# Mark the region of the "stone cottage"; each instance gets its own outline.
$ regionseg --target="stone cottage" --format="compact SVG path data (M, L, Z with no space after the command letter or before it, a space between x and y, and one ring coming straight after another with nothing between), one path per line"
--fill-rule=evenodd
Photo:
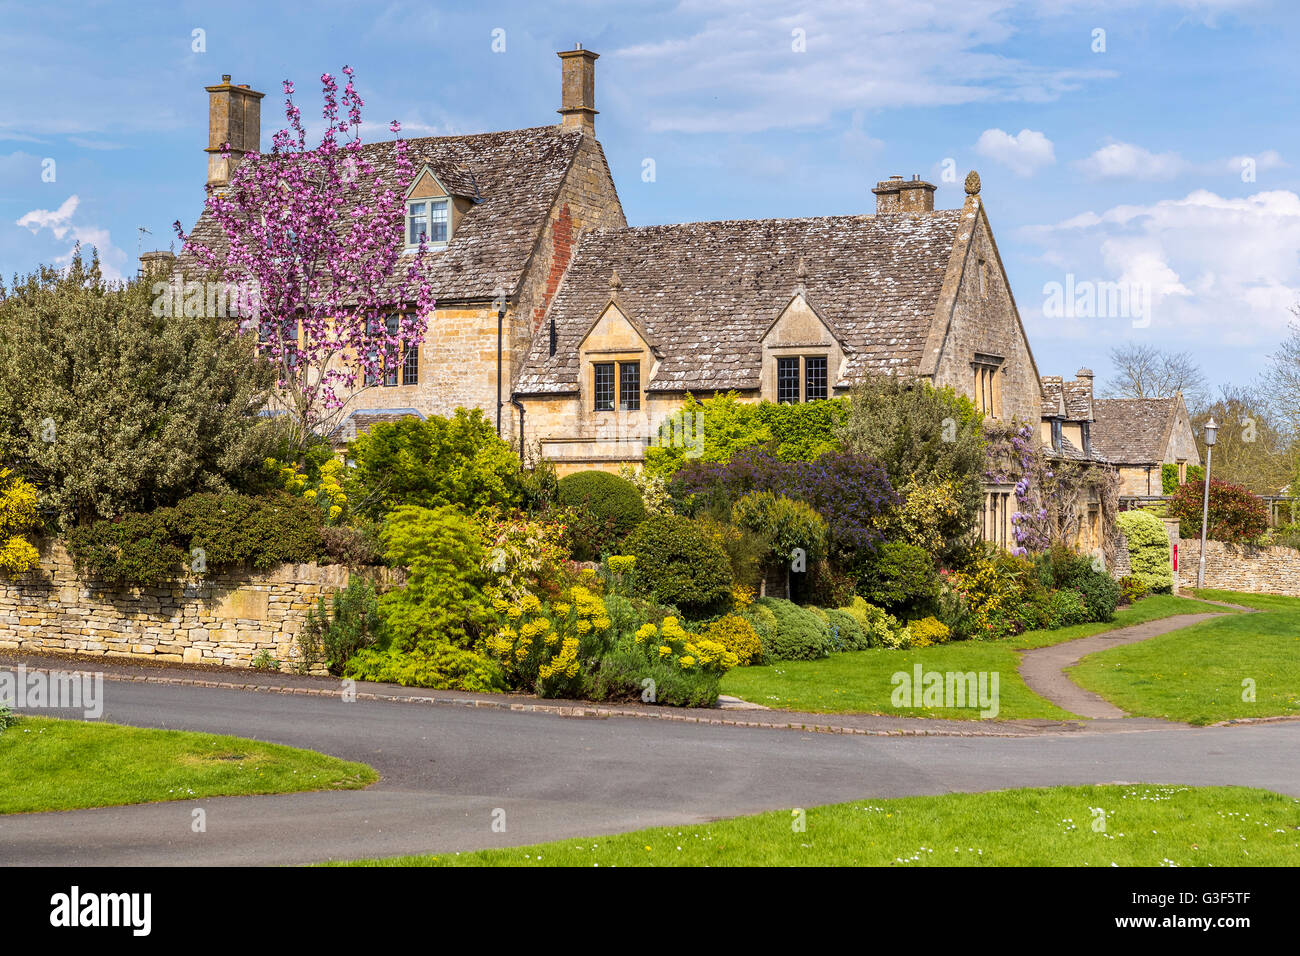
M423 344L354 398L345 413L357 429L398 416L444 414L459 406L482 409L508 438L555 461L559 473L639 462L686 397L733 391L748 401L809 402L844 394L866 374L891 373L956 388L994 421L1029 423L1056 452L1093 458L1091 375L1084 385L1040 377L994 238L975 172L968 176L961 208L934 209L935 185L897 175L876 184L874 214L628 227L602 148L595 136L595 53L581 49L561 52L561 119L557 125L468 136L409 139L413 181L392 184L406 197L406 220L399 241L411 247L424 232L433 247L428 268L437 303ZM209 191L227 186L233 164L260 144L260 94L225 77L209 94ZM1011 488L988 488L983 526L985 538L1005 544L1010 538ZM381 175L394 176L392 142L365 146ZM204 214L193 231L202 242L216 243L216 225Z
M1120 495L1162 495L1162 465L1167 464L1177 465L1178 484L1186 483L1188 465L1199 466L1201 461L1190 419L1183 397L1180 391L1171 397L1136 399L1099 399L1094 404L1096 417L1093 428L1093 443L1100 453L1118 468L1121 479Z

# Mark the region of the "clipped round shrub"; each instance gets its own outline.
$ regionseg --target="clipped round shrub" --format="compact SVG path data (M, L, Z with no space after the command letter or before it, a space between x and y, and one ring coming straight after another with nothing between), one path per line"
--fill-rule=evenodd
M829 624L810 610L783 599L763 598L756 603L770 610L776 621L776 632L763 645L763 657L769 661L792 660L812 660L828 656L834 648L832 631Z
M909 622L908 627L912 637L911 647L924 647L947 642L951 635L950 628L945 624L932 616Z
M731 599L732 578L730 561L726 552L718 543L709 539L691 519L673 515L656 515L642 522L625 541L624 552L636 556L637 587L643 594L660 603L675 605L687 615L705 616L726 606Z
M902 542L892 541L881 544L874 557L865 564L858 582L859 593L868 601L896 614L923 609L937 597L939 589L938 577L930 554L920 547Z
M1112 620L1121 595L1120 585L1107 574L1095 572L1090 570L1085 574L1079 575L1069 584L1069 588L1080 593L1088 612L1088 620L1096 622L1104 622Z
M573 521L571 526L574 558L581 561L596 560L621 542L632 529L646 518L646 511L641 493L633 483L614 474L597 470L587 470L568 475L558 481L558 499L560 504L573 512Z
M1045 608L1048 621L1046 625L1050 630L1088 622L1090 615L1083 594L1071 589L1064 589L1052 592L1045 602Z
M841 649L847 651L865 650L871 646L862 626L855 617L845 611L837 609L829 609L825 612Z
M1144 586L1149 592L1166 593L1172 590L1172 573L1169 537L1164 524L1159 518L1149 512L1141 510L1128 510L1120 513L1116 519L1117 526L1125 536L1130 557L1131 577Z
M706 639L718 642L737 657L738 666L745 666L759 661L762 657L762 643L754 628L745 617L735 613L725 615L709 625L703 635Z

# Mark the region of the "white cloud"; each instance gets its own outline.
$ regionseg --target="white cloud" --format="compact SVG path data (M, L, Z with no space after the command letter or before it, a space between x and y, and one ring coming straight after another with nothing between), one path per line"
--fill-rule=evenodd
M697 23L690 34L615 49L601 65L609 71L606 90L635 91L635 101L626 93L617 93L616 113L644 116L650 132L745 132L824 125L834 113L859 109L952 105L978 102L1051 100L1091 79L1114 76L1110 69L1080 69L1038 64L991 51L1007 41L1015 32L1008 22L1016 4L1010 0L976 0L958 5L917 4L911 0L881 0L866 14L857 0L833 0L801 8L780 0L684 0L674 13L677 20Z
M1157 154L1134 144L1115 142L1099 149L1086 159L1075 162L1075 166L1090 177L1101 179L1124 179L1157 180L1172 179L1188 168L1188 164L1175 152Z
M1053 144L1042 132L1024 129L1014 136L997 127L983 131L974 147L976 152L985 157L1007 166L1015 172L1023 176L1030 176L1040 167L1052 164L1056 161Z
M1290 191L1262 191L1247 197L1224 197L1207 190L1195 190L1182 198L1163 200L1145 205L1121 205L1098 213L1086 212L1057 223L1024 230L1045 247L1042 260L1061 272L1050 278L1061 283L1067 274L1081 280L1133 283L1144 287L1152 295L1149 333L1170 344L1270 345L1283 336L1300 292L1300 195ZM1120 338L1131 333L1125 319L1072 320L1081 324L1074 332L1104 337L1108 329Z
M1226 174L1238 176L1252 163L1255 173L1288 166L1277 150L1267 150L1254 154L1244 154L1202 163L1192 163L1176 152L1155 153L1135 144L1115 142L1102 147L1085 159L1077 161L1072 165L1092 179L1120 179L1153 181L1173 179L1181 175L1192 174L1215 176Z
M102 273L110 282L124 279L123 270L126 265L126 254L112 244L110 230L98 226L76 224L72 220L80 204L79 196L73 193L55 210L35 209L26 213L15 222L17 226L29 229L33 235L38 235L42 229L49 229L56 240L67 242L69 247L64 254L56 257L55 262L62 265L69 263L78 244L87 252L92 248L98 251Z

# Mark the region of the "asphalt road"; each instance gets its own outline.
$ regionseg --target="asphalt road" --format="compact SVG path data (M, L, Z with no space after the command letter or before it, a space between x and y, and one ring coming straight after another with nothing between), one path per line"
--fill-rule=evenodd
M1079 733L1020 738L864 737L624 718L582 719L507 711L268 694L213 688L107 682L103 720L131 725L224 733L309 748L375 766L383 780L365 791L222 798L67 812L0 816L0 865L183 865L284 864L524 844L856 799L1067 784L1126 782L1249 785L1300 796L1300 722L1120 733ZM191 833L191 810L206 810L207 832ZM493 832L497 810L504 811L505 832Z

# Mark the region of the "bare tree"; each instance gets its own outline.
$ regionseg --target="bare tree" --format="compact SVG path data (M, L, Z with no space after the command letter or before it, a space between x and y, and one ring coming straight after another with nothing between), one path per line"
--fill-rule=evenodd
M1199 365L1188 352L1169 352L1154 346L1129 342L1131 343L1111 349L1110 357L1117 374L1105 384L1104 396L1114 398L1165 398L1181 391L1190 411L1195 412L1205 400L1208 386L1205 376Z
M1219 426L1213 464L1214 477L1244 486L1257 494L1278 494L1281 488L1291 482L1297 470L1300 446L1289 439L1284 426L1273 414L1258 389L1224 385L1217 397L1191 418L1203 462L1207 453L1203 441L1205 420L1213 416Z
M1262 384L1270 409L1281 427L1285 428L1293 438L1300 439L1300 322L1291 322L1290 334L1271 357L1268 366L1261 375ZM1300 317L1300 305L1291 310Z

